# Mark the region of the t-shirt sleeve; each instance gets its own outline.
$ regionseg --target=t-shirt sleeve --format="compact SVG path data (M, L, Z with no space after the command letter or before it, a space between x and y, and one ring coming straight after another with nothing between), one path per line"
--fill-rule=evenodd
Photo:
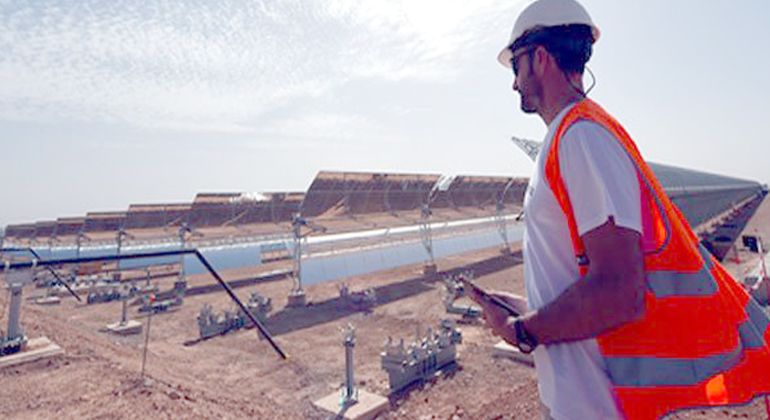
M572 205L579 235L583 235L605 223L612 216L615 224L642 233L640 192L636 167L624 149L611 133L599 124L588 121L579 121L567 130L559 145L560 170Z

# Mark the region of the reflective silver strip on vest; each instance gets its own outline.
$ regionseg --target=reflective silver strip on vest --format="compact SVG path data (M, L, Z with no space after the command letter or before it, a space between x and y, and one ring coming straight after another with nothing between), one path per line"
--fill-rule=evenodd
M698 248L698 250L703 260L706 267L709 271L713 268L712 255L705 246L699 243Z
M694 359L643 357L605 357L611 381L618 386L693 385L732 368L741 360L744 349L757 349L765 346L764 334L770 323L770 319L758 303L750 298L745 308L748 318L738 329L740 340L740 344L734 350L724 354Z
M739 344L736 349L724 354L693 359L673 358L639 357L609 357L605 358L611 380L615 386L628 387L675 386L695 385L715 375L730 369L739 363L742 357L742 348Z
M710 271L704 267L703 269L697 272L655 271L648 271L646 274L648 288L654 293L657 298L662 298L676 296L707 296L715 294L718 290L717 285L712 276Z
M667 386L685 386L698 384L715 375L727 371L739 363L743 356L743 349L755 349L765 347L764 334L770 324L770 318L753 298L750 298L744 309L748 319L738 327L740 342L735 349L723 354L692 359L651 357L605 357L610 378L615 386L634 387ZM684 273L672 271L652 271L647 273L648 286L658 298L674 296L703 296L718 293L718 286L711 273L713 266L710 253L702 246L698 246L704 263L704 268L697 273Z
M764 335L767 328L770 323L770 319L757 302L752 298L750 298L744 310L749 318L740 325L738 329L741 341L744 347L750 349L755 349L765 347Z
M712 275L711 270L713 266L710 254L701 244L698 248L703 262L703 267L700 271L696 272L658 271L650 271L646 272L646 276L648 287L655 295L658 298L662 298L676 296L707 296L715 294L718 290L718 286Z

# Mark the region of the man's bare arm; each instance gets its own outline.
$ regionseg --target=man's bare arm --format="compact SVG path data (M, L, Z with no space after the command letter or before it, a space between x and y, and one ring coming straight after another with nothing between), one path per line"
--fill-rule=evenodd
M640 233L618 226L611 220L587 233L582 237L590 263L588 275L577 281L555 300L541 309L527 313L523 318L527 331L537 339L540 344L547 344L584 339L596 336L640 317L644 310L644 293L646 286Z

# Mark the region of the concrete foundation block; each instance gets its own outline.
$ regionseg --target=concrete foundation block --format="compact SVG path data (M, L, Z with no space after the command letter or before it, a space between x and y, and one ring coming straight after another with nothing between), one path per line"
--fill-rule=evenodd
M40 337L28 340L26 347L19 352L11 355L0 357L0 368L13 367L25 363L48 359L65 354L64 350L56 344L51 342L47 337Z
M58 296L52 296L54 295L50 296L40 297L35 299L35 303L39 305L47 305L45 306L59 305L61 302L61 298Z
M140 334L142 331L142 323L138 321L134 320L130 320L123 324L119 323L109 324L105 327L108 331L114 334L121 335L127 335Z
M334 393L314 402L315 406L333 415L335 419L360 420L369 420L375 417L389 406L389 401L387 398L359 389L357 402L346 407L341 406L341 394L338 392Z
M516 347L511 345L504 341L501 341L494 345L493 356L496 357L504 357L530 366L534 366L534 360L532 354L527 354L522 352Z

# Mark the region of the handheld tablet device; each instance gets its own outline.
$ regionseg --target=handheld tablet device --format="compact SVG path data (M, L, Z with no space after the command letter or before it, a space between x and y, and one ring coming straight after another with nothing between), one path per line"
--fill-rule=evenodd
M490 294L484 291L480 288L468 280L463 276L459 276L458 281L466 288L472 290L485 301L496 305L503 308L512 316L516 317L520 316L520 313L505 301L496 296Z

